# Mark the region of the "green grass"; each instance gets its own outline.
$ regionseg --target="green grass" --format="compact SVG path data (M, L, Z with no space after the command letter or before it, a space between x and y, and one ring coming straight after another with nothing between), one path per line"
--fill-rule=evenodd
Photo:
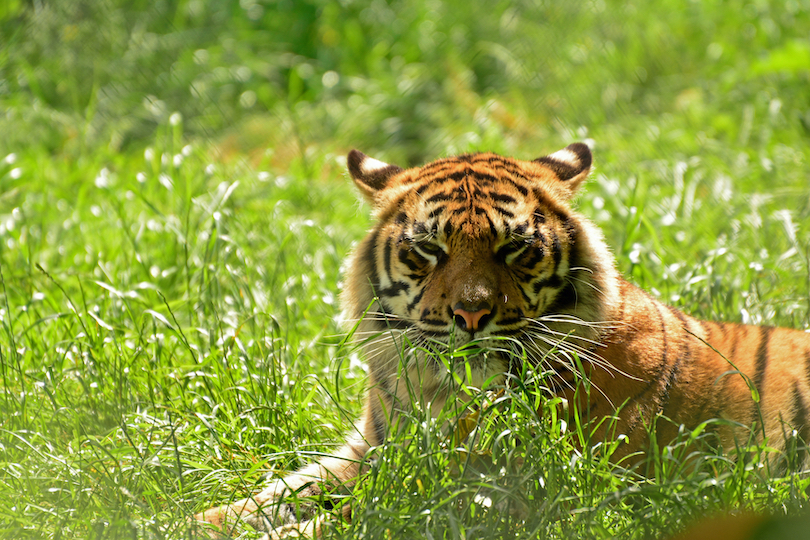
M186 520L192 513L254 490L265 474L290 470L340 443L360 411L364 386L363 359L342 343L343 331L336 322L341 262L371 223L345 176L343 155L351 146L403 166L462 151L492 150L532 159L576 140L593 139L596 170L577 206L602 227L623 271L630 279L682 310L704 318L810 328L810 193L807 170L810 159L810 52L805 35L810 23L809 2L694 2L492 3L405 1L386 3L278 2L65 2L7 2L0 10L0 375L0 538L183 538L191 534ZM647 477L609 463L610 444L578 454L576 425L564 430L535 384L514 384L495 403L481 402L478 445L462 453L416 411L412 425L382 447L354 502L356 520L332 536L378 538L657 538L674 532L703 514L734 508L793 515L807 507L808 474L771 471L760 458L736 461L708 452L683 465L688 432L652 463Z

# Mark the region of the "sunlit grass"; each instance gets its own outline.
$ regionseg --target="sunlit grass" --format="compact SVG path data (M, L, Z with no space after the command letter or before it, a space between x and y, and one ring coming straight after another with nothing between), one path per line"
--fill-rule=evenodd
M371 223L346 178L344 153L351 146L405 166L456 152L490 150L532 159L580 139L593 143L596 170L576 205L602 228L624 274L663 300L700 318L810 328L810 222L806 32L810 11L803 2L681 3L492 4L403 2L356 4L280 3L277 11L253 2L134 3L10 2L0 12L0 291L0 538L182 538L190 534L187 519L193 513L253 491L268 473L280 475L338 446L360 412L365 381L362 358L343 342L337 320L342 260ZM354 520L327 530L333 537L402 538L652 538L678 530L702 514L722 509L795 514L807 507L808 475L768 468L768 446L751 448L740 461L704 448L700 429L657 443L664 450L641 469L609 460L614 440L587 443L590 426L562 422L560 404L546 398L541 378L476 395L475 438L462 448L440 425L415 409L409 425L380 448L352 503Z
M364 379L357 353L344 347L336 319L341 260L370 223L333 158L290 168L282 175L261 165L213 162L205 148L159 136L144 153L102 156L80 167L27 151L4 159L5 196L12 209L2 215L3 447L4 536L13 537L158 537L183 535L190 513L257 489L266 473L281 474L338 445L359 413ZM439 429L442 422L415 416L410 427L378 449L371 471L358 487L353 525L335 525L335 535L473 537L481 534L519 538L644 538L681 527L703 512L731 508L790 511L806 506L807 476L771 474L760 458L737 461L710 452L684 466L688 446L701 432L687 433L641 471L610 462L612 440L582 453L589 426L561 425L555 403L536 385L515 382L494 401L481 400L477 444L462 451ZM604 227L624 272L664 299L701 316L806 327L808 305L806 247L799 232L807 228L808 208L792 206L798 186L758 194L726 181L731 173L696 160L657 165L644 179L615 180L609 165L601 167L578 205ZM312 168L330 171L323 179L309 175Z

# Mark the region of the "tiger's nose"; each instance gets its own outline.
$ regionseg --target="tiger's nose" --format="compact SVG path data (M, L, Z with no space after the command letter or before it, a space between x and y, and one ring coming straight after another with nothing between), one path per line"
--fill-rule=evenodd
M457 325L463 329L472 332L476 331L485 326L486 322L485 317L491 313L491 307L487 305L480 305L468 310L464 304L460 302L454 306L453 313L456 319Z

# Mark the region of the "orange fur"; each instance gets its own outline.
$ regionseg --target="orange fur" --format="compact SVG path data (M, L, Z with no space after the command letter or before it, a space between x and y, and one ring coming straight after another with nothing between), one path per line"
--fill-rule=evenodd
M550 387L589 418L615 417L596 437L625 435L615 458L644 453L651 427L662 414L672 422L657 422L657 440L672 441L681 425L691 429L714 417L731 421L716 428L717 442L727 449L748 441L751 425L778 449L795 430L805 441L810 434L807 413L810 402L810 334L794 330L755 327L698 321L663 304L623 279L616 271L613 258L599 230L568 203L590 173L591 152L584 144L576 144L534 161L521 161L492 154L476 154L444 159L408 170L374 160L356 151L349 154L349 170L359 189L372 205L377 223L350 258L342 300L346 320L358 324L356 335L364 349L369 366L369 393L356 437L334 455L275 482L254 497L208 511L196 517L227 532L233 521L242 520L261 530L288 532L291 526L308 535L318 535L312 506L293 506L288 495L315 496L351 488L364 469L364 456L370 447L383 443L399 412L411 408L415 399L436 415L447 404L459 401L446 368L424 350L446 347L452 334L455 347L474 341L488 351L449 367L473 386L503 382L509 372L519 373L521 358L553 370ZM575 391L580 378L587 378L591 392ZM762 400L754 402L749 385L755 385ZM496 352L510 347L514 354Z

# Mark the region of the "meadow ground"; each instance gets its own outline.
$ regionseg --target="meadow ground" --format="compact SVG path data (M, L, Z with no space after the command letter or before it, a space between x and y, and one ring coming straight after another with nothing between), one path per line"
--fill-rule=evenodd
M214 0L8 2L0 7L0 465L0 538L188 538L190 514L255 489L266 474L290 470L339 444L359 413L364 385L363 359L345 343L337 319L341 261L371 223L344 173L346 153L352 146L383 160L409 165L460 152L486 149L530 159L585 139L594 149L596 169L577 206L603 229L623 272L634 282L687 313L709 319L810 328L810 42L810 1L617 2L370 2ZM604 451L577 453L578 426L561 426L538 387L517 385L495 405L483 404L478 445L461 452L429 422L420 422L379 449L376 464L354 497L356 521L325 532L339 538L661 538L704 514L742 509L794 516L806 508L809 474L770 469L768 444L752 447L743 461L706 451L685 462L686 442L701 437L699 429L666 446L642 474L610 463ZM793 461L805 451L799 440L786 456Z

